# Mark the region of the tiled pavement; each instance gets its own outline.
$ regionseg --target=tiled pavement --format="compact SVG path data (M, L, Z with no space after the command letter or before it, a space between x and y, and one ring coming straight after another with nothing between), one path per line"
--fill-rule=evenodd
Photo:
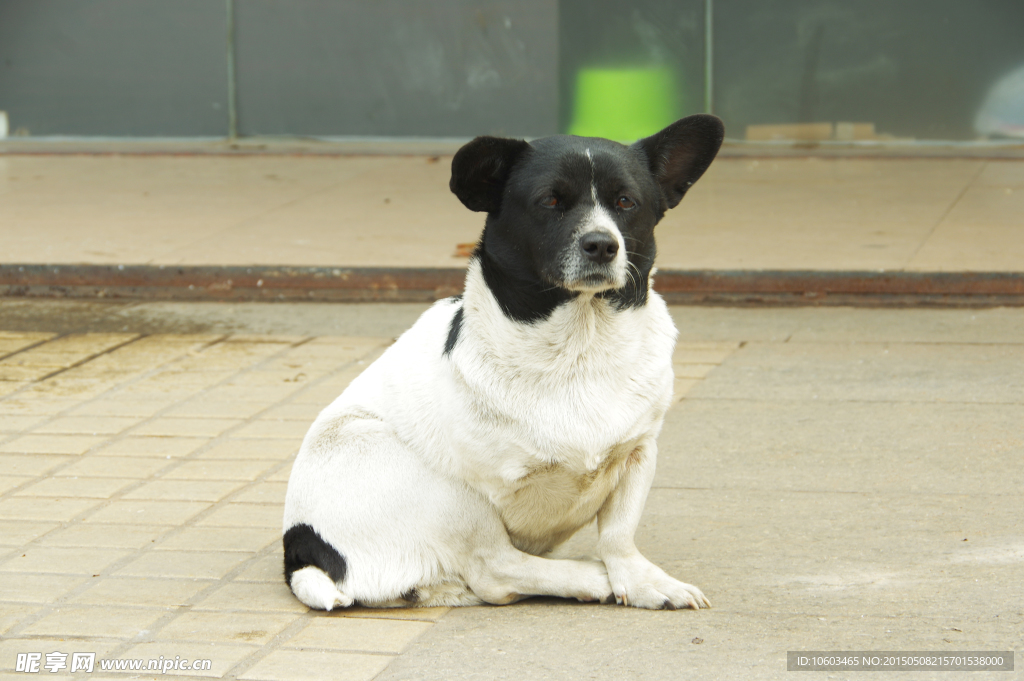
M292 662L298 650L311 649L354 679L370 678L444 610L341 613L342 617L316 617L291 597L281 578L280 531L282 503L291 460L311 419L391 340L378 338L330 338L176 335L3 333L0 337L0 442L2 555L0 559L4 671L14 671L17 652L96 652L102 658L200 658L214 661L206 675L262 679L306 678Z
M15 671L19 653L65 653L68 674L73 652L97 653L96 671L79 678L101 678L100 659L211 659L212 669L171 674L285 681L322 678L371 679L446 612L447 608L377 611L355 609L328 614L310 612L291 596L281 577L280 523L289 465L310 422L393 339L374 337L328 337L195 334L73 333L0 332L0 650L0 678L27 678ZM680 344L676 358L678 399L737 348L737 343L712 341Z

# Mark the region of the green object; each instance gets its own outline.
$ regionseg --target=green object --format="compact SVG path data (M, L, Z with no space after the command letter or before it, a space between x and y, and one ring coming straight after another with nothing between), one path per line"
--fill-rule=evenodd
M572 123L568 132L574 135L607 138L624 142L631 142L654 133L680 118L680 101L674 74L668 67L649 67L645 68L589 68L578 71Z

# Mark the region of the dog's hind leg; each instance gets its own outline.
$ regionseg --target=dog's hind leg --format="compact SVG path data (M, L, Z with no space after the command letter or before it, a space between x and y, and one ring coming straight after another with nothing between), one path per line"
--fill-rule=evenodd
M554 596L575 599L586 602L593 601L610 602L613 597L612 591L605 567L598 562L543 558L520 551L513 547L506 534L503 541L499 541L490 547L477 551L473 558L471 570L467 576L470 589L485 602L493 604L508 604L530 596Z
M394 607L398 608L421 607L451 607L481 605L485 602L474 594L462 580L454 580L421 586L411 589L398 598L391 601L371 603L373 607Z

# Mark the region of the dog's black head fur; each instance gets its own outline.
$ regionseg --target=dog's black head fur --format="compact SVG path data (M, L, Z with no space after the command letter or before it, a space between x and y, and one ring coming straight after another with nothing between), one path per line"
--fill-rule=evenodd
M450 188L468 209L487 213L485 228L474 255L480 262L486 283L509 318L527 323L546 318L557 306L584 292L607 298L620 308L644 305L656 250L653 231L667 209L674 208L712 162L725 135L720 119L709 115L695 115L680 120L658 133L628 146L600 138L553 136L529 142L481 136L461 148L453 160Z

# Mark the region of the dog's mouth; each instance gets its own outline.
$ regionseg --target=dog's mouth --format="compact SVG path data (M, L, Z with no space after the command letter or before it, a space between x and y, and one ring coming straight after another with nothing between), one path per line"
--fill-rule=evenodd
M597 293L608 290L622 288L625 284L624 277L617 274L609 264L600 266L594 266L583 271L575 273L575 276L563 278L559 285L570 291L584 293Z

